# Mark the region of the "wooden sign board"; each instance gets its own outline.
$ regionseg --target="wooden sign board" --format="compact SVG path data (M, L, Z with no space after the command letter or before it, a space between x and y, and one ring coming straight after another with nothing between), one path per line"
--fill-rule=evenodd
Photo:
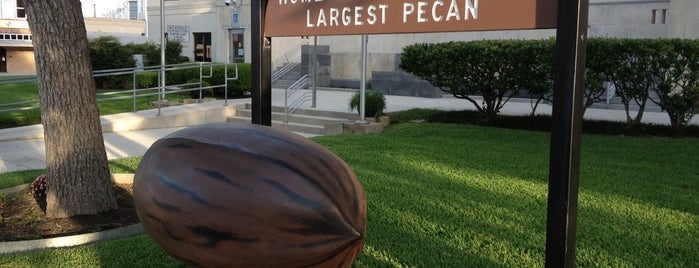
M345 35L403 33L452 32L494 30L543 29L556 27L558 0L431 0L427 1L393 0L269 0L266 10L265 35L271 37L296 36Z

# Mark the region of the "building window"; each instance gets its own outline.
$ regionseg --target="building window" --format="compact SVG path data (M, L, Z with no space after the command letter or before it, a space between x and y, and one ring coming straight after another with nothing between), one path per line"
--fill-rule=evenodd
M656 23L662 24L666 24L667 16L667 9L653 9L652 11L651 24L658 24Z
M138 2L136 1L130 1L128 2L129 12L129 19L132 20L137 20L138 18Z
M661 23L664 24L666 23L667 13L667 9L662 9L661 16Z
M201 62L212 62L212 52L211 33L209 32L207 33L193 33L194 37L194 61Z
M16 3L16 18L26 18L26 15L24 6L24 0L17 0Z

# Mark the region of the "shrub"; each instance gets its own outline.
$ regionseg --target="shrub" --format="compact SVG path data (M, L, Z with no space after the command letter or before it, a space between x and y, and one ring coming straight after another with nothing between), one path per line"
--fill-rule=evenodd
M158 72L145 72L137 74L136 79L136 80L138 84L141 88L149 88L158 85L158 79L159 75Z
M212 89L203 89L201 93L201 97L205 97L214 96L214 90ZM200 91L198 90L192 90L194 91L189 91L190 97L193 99L200 99ZM190 78L187 82L188 84L193 83L198 83L200 79L194 78ZM207 81L202 81L201 86L204 87L208 87L212 85ZM193 85L191 86L187 86L184 88L191 89L198 88L198 86Z
M144 57L143 62L145 66L155 66L160 64L160 54L159 45L158 45L150 41L145 43L139 44L130 43L125 46L130 52L132 54L142 54Z
M536 99L536 105L543 99L554 101L551 97L553 82L553 64L554 40L488 40L489 41L454 42L431 44L417 44L405 47L401 54L400 68L429 82L444 91L469 101L488 119L499 112L509 98L521 90L526 90L530 97ZM640 123L647 99L661 107L669 116L673 127L679 133L699 109L699 40L663 39L624 39L590 38L587 44L587 53L583 110L603 100L606 92L605 83L612 82L627 112L627 125L632 129ZM633 118L628 107L634 101L641 109ZM481 96L483 101L476 101L471 95Z
M659 106L667 113L670 118L672 127L679 136L687 124L699 109L699 40L690 40L670 39L672 40L655 41L653 47L657 54L655 64L648 72L653 78L655 82L653 89L658 97L650 100Z
M30 191L33 195L35 197L44 197L46 196L47 186L47 176L48 175L44 174L39 176L30 184Z
M241 96L249 94L252 87L252 65L248 63L238 63L238 79L233 81L229 81L229 93L233 92L233 94ZM233 74L229 69L229 73Z
M130 51L120 43L118 38L113 36L104 36L93 39L89 41L91 59L93 70L103 70L125 68L129 68L134 67L135 62L131 55ZM129 75L125 76L96 77L95 80L97 88L106 89L106 88L121 89L126 89L131 87L132 79Z
M517 83L522 72L518 58L532 54L524 51L521 42L509 40L484 40L468 42L453 42L434 44L418 44L405 47L401 55L400 68L417 76L429 82L443 91L451 93L455 97L469 101L483 116L487 120L495 116L509 99L517 94L520 88ZM474 95L482 96L482 100L478 100L472 97Z
M228 98L235 98L247 96L252 86L252 71L251 64L247 63L237 63L238 67L238 80L233 80L228 82ZM188 83L199 80L200 71L198 67L193 68L180 69L169 72L166 77L168 85L172 85ZM203 67L202 72L204 75L208 75L210 70L212 74L212 78L204 78L204 81L210 85L222 85L225 83L224 78L224 74L225 66L221 65L215 65L212 71L207 66ZM225 93L225 87L221 86L213 89L212 91L214 96L219 97L224 97ZM235 77L235 69L231 63L228 69L228 78Z
M155 66L160 65L161 59L160 45L149 41L149 42L141 44L128 43L125 47L132 54L140 54L144 55L144 66ZM189 61L188 58L181 55L182 49L182 45L179 41L173 40L167 40L165 55L166 57L166 64L177 64Z
M384 95L380 92L372 90L366 90L365 99L365 116L370 117L379 117L383 115L386 107L386 100ZM360 113L360 92L356 92L352 97L349 104L351 110L356 110Z

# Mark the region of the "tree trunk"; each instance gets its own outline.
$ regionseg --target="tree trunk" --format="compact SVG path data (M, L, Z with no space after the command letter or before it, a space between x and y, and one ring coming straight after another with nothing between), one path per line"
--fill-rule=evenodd
M112 188L100 122L85 25L79 0L34 0L25 2L28 20L32 33L39 87L42 123L44 127L48 183L46 216L53 218L77 215L91 215L117 208L115 196Z

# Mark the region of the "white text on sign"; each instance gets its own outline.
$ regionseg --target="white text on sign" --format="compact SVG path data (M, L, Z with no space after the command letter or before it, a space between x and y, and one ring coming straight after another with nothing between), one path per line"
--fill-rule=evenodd
M306 10L306 28L323 27L348 26L358 26L367 25L386 24L389 4L380 4L376 5L372 4L367 6L352 6L309 9ZM412 21L419 23L429 22L456 21L465 21L471 19L478 19L478 10L479 0L453 0L446 2L442 0L430 1L404 2L402 8L402 22L405 23ZM279 4L308 4L314 2L321 2L324 0L279 0Z

